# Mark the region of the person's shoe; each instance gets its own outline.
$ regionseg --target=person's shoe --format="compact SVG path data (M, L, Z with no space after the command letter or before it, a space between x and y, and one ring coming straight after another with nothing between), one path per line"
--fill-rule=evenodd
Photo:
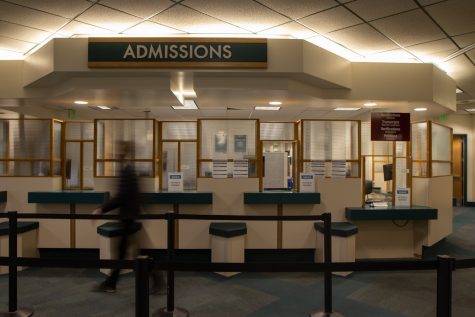
M100 284L95 286L93 289L93 291L98 292L115 293L116 291L116 287L113 285L108 284L104 282Z

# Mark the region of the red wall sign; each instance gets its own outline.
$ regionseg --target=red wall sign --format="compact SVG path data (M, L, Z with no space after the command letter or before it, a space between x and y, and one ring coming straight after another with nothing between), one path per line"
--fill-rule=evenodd
M390 113L376 112L371 114L371 141L410 141L410 113Z

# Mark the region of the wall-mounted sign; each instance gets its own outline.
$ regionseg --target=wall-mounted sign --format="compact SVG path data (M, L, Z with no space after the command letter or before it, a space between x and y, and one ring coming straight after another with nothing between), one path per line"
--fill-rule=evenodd
M168 191L171 192L182 192L183 190L183 173L181 172L169 172L168 175Z
M312 173L300 173L300 192L315 192L315 175Z
M410 188L396 188L395 201L395 206L402 207L410 207L411 204L410 199Z
M376 112L371 114L371 141L410 141L410 113L392 113Z
M267 68L267 39L230 39L208 38L89 38L88 47L88 67L93 68Z

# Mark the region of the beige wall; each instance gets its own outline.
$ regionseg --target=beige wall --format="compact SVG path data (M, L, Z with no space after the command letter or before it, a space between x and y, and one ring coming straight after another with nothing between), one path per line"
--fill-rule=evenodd
M422 221L416 223L416 234L422 245L429 246L434 244L452 233L453 225L452 189L453 183L453 176L440 176L442 177L424 178L413 178L413 190L412 203L415 205L429 206L438 209L438 217L436 220Z

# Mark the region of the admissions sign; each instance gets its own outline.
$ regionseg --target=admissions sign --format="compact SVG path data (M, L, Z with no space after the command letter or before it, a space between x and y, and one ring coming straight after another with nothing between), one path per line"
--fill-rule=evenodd
M267 68L267 39L230 39L208 38L89 38L88 47L88 68Z
M371 141L410 141L410 113L389 113L377 112L371 114Z

